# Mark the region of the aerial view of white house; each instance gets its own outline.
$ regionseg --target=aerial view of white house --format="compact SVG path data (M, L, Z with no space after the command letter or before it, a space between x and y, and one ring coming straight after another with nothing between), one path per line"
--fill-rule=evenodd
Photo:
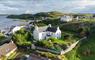
M33 36L35 40L40 40L47 39L51 37L56 38L60 38L61 36L61 31L58 26L57 28L51 26L51 24L47 25L49 26L41 27L35 26L35 28L33 32Z
M95 60L95 0L0 0L0 60Z

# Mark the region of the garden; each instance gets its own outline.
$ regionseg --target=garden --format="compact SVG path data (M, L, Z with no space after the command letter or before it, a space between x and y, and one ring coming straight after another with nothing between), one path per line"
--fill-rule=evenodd
M75 36L73 34L64 32L63 34L62 32L62 38L58 39L54 38L44 39L46 40L37 41L35 44L35 46L42 48L48 49L52 51L61 52L61 51L66 49L72 44L78 40L79 38L76 37L77 38L74 38Z

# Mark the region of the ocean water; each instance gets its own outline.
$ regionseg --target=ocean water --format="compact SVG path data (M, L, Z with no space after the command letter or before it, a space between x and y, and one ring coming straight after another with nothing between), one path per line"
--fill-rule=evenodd
M0 30L3 30L11 27L12 26L22 25L27 24L27 22L19 20L11 19L5 17L7 16L0 16Z

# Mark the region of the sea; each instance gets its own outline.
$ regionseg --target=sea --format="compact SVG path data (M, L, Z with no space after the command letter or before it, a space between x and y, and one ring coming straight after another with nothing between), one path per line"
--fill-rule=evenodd
M0 15L0 30L4 30L8 29L12 26L24 25L28 23L28 22L20 20L21 19L13 19L7 18L7 15Z

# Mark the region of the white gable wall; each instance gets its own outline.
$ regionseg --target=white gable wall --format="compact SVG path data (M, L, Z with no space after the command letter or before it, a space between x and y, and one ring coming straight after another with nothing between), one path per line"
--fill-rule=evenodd
M33 36L35 40L39 40L39 32L36 30L33 31Z
M42 40L46 38L46 32L40 32L39 35L39 40Z
M46 38L46 32L39 32L35 30L33 32L33 36L35 40L42 40Z
M57 38L61 38L61 30L57 30L56 33L55 33Z
M54 33L53 33L52 37L57 38L61 38L61 32L62 31L58 30Z

